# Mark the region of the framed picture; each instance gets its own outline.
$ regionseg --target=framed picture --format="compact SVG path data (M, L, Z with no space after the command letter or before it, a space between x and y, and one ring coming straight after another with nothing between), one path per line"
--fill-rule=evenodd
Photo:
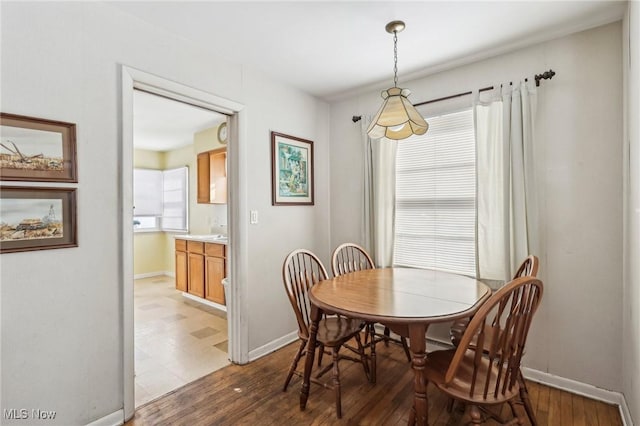
M0 180L13 181L72 182L77 182L76 147L76 124L3 113L0 113Z
M313 141L303 139L271 131L272 155L272 205L314 205L313 145Z
M76 188L66 188L21 187L0 186L0 253L60 248L77 247L76 200Z

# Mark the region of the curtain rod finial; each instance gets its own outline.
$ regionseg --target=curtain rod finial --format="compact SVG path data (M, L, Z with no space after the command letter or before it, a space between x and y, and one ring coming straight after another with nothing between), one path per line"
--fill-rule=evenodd
M557 73L551 69L541 74L535 75L536 87L539 87L541 78L542 79L551 79Z

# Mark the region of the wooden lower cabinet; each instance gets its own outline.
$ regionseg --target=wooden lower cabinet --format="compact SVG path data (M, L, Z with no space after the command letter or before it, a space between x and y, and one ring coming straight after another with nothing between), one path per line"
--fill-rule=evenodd
M208 243L176 239L175 248L176 272L176 289L211 301L223 305L225 304L224 288L221 283L226 274L226 246L222 244Z
M206 275L206 299L222 305L225 305L225 297L224 288L220 282L225 278L225 259L214 257L206 257L206 263L205 267Z
M188 282L188 293L204 298L205 296L205 265L204 267L205 257L201 254L189 252L188 257L189 261Z
M187 292L188 288L188 265L187 242L184 240L175 239L175 263L176 285L176 289L180 291Z
M176 249L175 254L175 260L176 282L176 289L183 292L188 292L188 256L186 251L180 251Z

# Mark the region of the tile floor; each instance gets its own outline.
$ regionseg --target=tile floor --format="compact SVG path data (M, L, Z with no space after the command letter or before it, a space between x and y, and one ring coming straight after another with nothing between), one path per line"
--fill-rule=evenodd
M227 328L226 313L185 298L175 289L173 277L160 276L136 280L134 286L135 352L135 406L138 407L165 394L229 364L227 356Z

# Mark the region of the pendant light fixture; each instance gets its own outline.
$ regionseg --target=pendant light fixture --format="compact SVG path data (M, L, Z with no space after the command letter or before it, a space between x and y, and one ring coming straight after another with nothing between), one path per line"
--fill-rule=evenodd
M398 140L404 139L412 135L420 135L425 134L428 128L428 124L407 98L411 92L407 89L402 89L397 86L397 33L405 29L405 23L402 21L392 21L385 26L386 32L394 34L394 86L382 92L383 104L373 120L367 131L368 135L372 138L377 139L385 137L389 139Z

